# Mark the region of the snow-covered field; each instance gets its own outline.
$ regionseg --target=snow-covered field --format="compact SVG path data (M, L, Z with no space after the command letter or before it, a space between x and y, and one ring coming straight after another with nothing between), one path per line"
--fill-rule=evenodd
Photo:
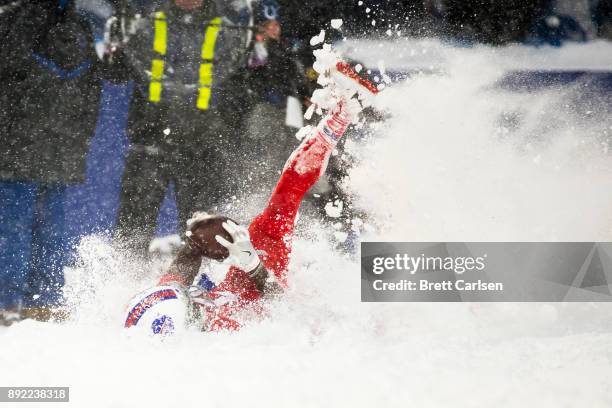
M270 317L234 333L203 334L194 331L162 342L128 336L121 328L122 306L135 291L151 282L143 278L142 266L115 252L102 240L91 236L81 244L81 267L71 272L70 290L78 310L73 321L59 325L27 321L0 330L0 385L71 386L71 407L371 407L470 407L612 407L612 304L360 304L360 270L358 261L337 253L317 222L310 223L297 241L291 271L293 286L285 298L270 306ZM491 87L503 72L484 55L454 53L445 76L419 76L385 91L377 102L392 115L364 145L348 145L360 159L347 184L379 229L362 237L371 240L502 240L609 240L612 236L612 159L607 153L612 124L606 105L595 98L581 98L581 87L527 94L510 94Z

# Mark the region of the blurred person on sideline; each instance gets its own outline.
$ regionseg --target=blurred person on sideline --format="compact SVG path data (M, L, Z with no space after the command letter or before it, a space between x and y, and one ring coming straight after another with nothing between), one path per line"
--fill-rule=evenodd
M300 91L304 89L304 70L293 54L289 44L283 40L277 2L263 1L254 10L256 33L249 59L246 76L251 108L246 116L244 124L245 154L249 156L248 167L245 172L248 176L249 184L263 192L277 178L288 155L299 143L294 134L303 125L302 98Z
M594 39L597 34L597 27L594 18L595 10L595 6L591 0L577 0L573 1L561 0L550 0L544 13L535 22L531 33L527 41L528 44L541 45L561 46L566 42L585 42Z
M0 48L0 77L4 86L0 96L0 127L3 141L0 162L0 313L0 324L7 324L16 319L30 317L42 320L61 316L64 260L67 250L64 228L66 215L64 210L66 186L84 182L86 156L90 140L94 133L97 118L101 88L97 75L99 61L95 53L92 29L87 19L78 13L75 2L64 0L60 1L16 1L1 7L0 22L3 44Z
M128 246L138 254L146 255L148 246L155 233L158 214L169 185L174 184L180 225L184 225L193 210L216 211L233 193L232 183L240 176L232 165L239 147L240 139L232 130L234 115L232 107L243 91L244 85L235 79L237 74L246 64L249 44L252 38L251 21L251 10L246 0L228 2L212 0L172 0L160 5L155 12L143 16L135 14L119 25L127 28L118 41L111 41L108 47L108 59L118 81L134 80L134 89L130 104L127 129L130 145L122 182L119 213L116 234L118 242L123 242L122 237L129 237Z
M597 25L594 17L598 4L601 0L551 0L551 7L554 12L561 15L565 15L573 18L584 31L588 40L594 39L597 34Z

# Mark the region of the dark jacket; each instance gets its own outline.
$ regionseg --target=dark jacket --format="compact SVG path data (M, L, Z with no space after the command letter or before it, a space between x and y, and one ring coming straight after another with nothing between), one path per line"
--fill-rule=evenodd
M83 181L85 174L85 162L89 142L94 133L99 105L100 85L96 75L97 63L91 32L88 23L70 6L60 12L55 1L20 1L6 8L0 16L0 32L3 38L0 54L0 78L2 85L0 96L0 127L2 134L0 166L0 181L29 181L75 183Z
M165 137L162 131L175 123L206 120L226 107L228 99L239 93L242 86L236 75L246 63L249 39L252 34L250 27L250 13L244 1L244 8L223 2L207 1L203 9L190 12L181 11L170 0L156 11L164 13L166 30L166 51L164 56L154 50L155 35L155 13L132 20L130 24L133 28L128 40L121 48L117 56L114 69L116 81L134 80L134 91L130 108L128 132L132 142L139 144L157 144ZM212 73L211 95L208 109L203 110L197 107L200 84L200 69L202 62L202 49L212 19L221 17L221 23L215 43ZM158 101L151 101L149 92L152 79L152 63L154 59L163 60L163 77L161 81L161 95ZM183 134L183 138L196 138L202 136Z
M249 67L247 73L249 90L253 98L253 103L265 102L284 107L288 96L300 97L301 90L305 87L303 70L296 59L286 45L282 42L269 40L266 45L266 49L268 54L267 59L263 64Z

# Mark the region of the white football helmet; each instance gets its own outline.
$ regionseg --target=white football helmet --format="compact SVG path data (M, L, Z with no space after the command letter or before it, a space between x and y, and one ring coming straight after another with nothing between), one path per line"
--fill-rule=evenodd
M177 286L171 285L164 285L150 288L136 295L129 303L126 311L127 313L124 325L125 328L133 329L135 328L142 332L157 336L164 336L184 331L187 327L189 320L191 303L188 295L185 290Z

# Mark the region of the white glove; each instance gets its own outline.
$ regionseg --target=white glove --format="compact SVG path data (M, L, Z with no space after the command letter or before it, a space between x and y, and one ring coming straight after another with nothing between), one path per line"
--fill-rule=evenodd
M227 231L232 238L233 242L228 241L220 235L216 235L215 238L218 243L228 249L229 253L229 257L224 261L239 268L248 273L252 272L258 267L261 262L259 257L250 240L248 229L246 227L236 224L230 220L222 224L223 228Z

